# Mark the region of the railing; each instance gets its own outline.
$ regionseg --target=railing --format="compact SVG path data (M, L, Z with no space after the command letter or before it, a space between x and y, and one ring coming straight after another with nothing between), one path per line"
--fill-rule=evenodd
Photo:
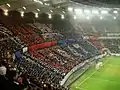
M99 59L107 55L105 54L107 53L97 56L94 57L85 61L86 62L81 63L72 69L64 78L60 83L60 85L65 87L69 86L69 84L72 84L70 83L75 82L73 81L68 84L67 84L66 84L68 79L69 79L70 76L78 70L85 66L85 65L89 65L86 67L86 70L85 68L81 74L79 74L78 78L80 76L90 68L88 67L92 67L91 66L89 62L96 61L94 60ZM77 77L76 76L76 78L77 78Z

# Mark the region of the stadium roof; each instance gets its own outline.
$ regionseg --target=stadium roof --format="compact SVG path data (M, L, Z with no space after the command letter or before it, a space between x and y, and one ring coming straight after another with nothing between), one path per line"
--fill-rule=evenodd
M58 12L56 13L61 12L64 10L64 7L68 6L69 2L69 0L59 0L61 1L55 0L9 0L3 3L2 4L0 7L0 8L4 9L8 9L9 11L14 10L20 11L24 10L26 12Z
M86 6L85 4L89 5L88 6L96 7L103 6L101 7L106 6L106 7L111 5L107 5L100 2L97 1L99 0L71 0L73 1L67 0L0 0L1 5L0 8L4 9L15 10L19 10L17 11L24 10L26 12L32 12L30 11L34 12L38 11L45 12L52 12L53 9L53 12L61 13L66 7L70 6L77 7L75 6L84 7ZM113 8L116 8L116 5L114 5L115 7ZM78 3L75 2L80 2ZM117 0L113 0L115 1Z
M117 14L120 13L120 8L112 7L106 7L111 5L106 4L102 5L104 4L100 2L98 3L94 3L92 2L96 0L89 0L89 3L88 0L71 0L73 1L67 0L0 0L1 5L0 6L1 9L9 11L16 11L14 10L21 12L21 11L25 13L31 12L36 13L40 13L55 14L60 14L60 15L68 13L70 14L68 9L73 8L73 12L71 14L75 17L73 18L77 18L74 16L76 12L80 12L80 9L84 10L83 11L83 13L87 13L88 14L91 10L92 15L94 12L94 14L98 12L103 13L101 14L105 14L107 13L113 15L114 19L115 18L119 16L115 14ZM78 3L77 3L78 1L83 1ZM84 1L88 2L86 3L82 2ZM98 2L98 0L95 1ZM115 6L114 4L113 6ZM77 2L74 2L75 1Z
M111 7L120 7L120 0L72 0L72 1L80 3L89 5L98 6Z

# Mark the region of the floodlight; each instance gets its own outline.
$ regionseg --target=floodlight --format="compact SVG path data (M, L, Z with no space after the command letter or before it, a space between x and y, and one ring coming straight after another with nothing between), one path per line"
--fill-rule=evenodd
M60 8L60 6L56 7L59 8Z
M7 3L6 5L9 7L11 7L11 5Z
M102 9L101 14L108 14L108 11L104 10L103 11Z
M44 5L47 5L47 3L44 3Z
M88 20L90 20L90 17L88 16L85 18Z
M50 10L50 12L53 12L53 10Z
M73 11L73 8L72 7L68 7L68 11Z
M76 16L74 16L74 19L76 19Z
M119 12L117 11L113 11L114 14L117 14Z
M115 19L116 19L116 17L112 17Z
M43 5L43 2L39 0L34 0L34 2L37 2Z
M38 2L42 5L43 5L43 2L41 1Z
M84 10L85 13L89 14L90 12L90 10Z
M19 12L21 13L21 17L24 17L24 11Z
M81 13L82 11L82 9L75 9L74 11L77 13Z
M50 3L47 3L47 6L50 6Z
M38 18L38 13L35 13L35 18Z
M26 10L26 7L23 7L24 10Z
M37 11L40 11L40 9L37 9Z
M61 15L61 19L64 19L65 18L64 15Z
M64 13L65 13L65 11L61 11Z
M48 14L48 18L51 19L52 17L52 15L50 14Z
M4 15L7 16L8 16L8 10L6 8L4 11Z
M92 10L92 13L95 14L99 14L99 11L97 10Z
M101 21L103 18L101 15L100 17Z

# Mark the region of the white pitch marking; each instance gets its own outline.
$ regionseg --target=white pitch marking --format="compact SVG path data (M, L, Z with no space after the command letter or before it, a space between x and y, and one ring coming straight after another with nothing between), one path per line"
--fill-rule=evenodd
M96 69L92 74L82 81L79 85L80 86L91 77L98 71ZM105 65L108 61L107 59L106 62L102 65Z
M77 87L75 88L82 90L86 90L88 89Z
M109 66L114 67L120 67L120 65L116 65L108 64Z
M100 81L100 80L113 83L120 84L120 83L110 80L105 79L93 78L89 78L91 79L95 79Z

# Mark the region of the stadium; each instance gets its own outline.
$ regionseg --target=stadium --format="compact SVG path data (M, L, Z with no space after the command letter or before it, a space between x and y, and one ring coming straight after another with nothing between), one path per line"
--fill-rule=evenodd
M120 0L0 0L0 90L119 90L120 88Z

